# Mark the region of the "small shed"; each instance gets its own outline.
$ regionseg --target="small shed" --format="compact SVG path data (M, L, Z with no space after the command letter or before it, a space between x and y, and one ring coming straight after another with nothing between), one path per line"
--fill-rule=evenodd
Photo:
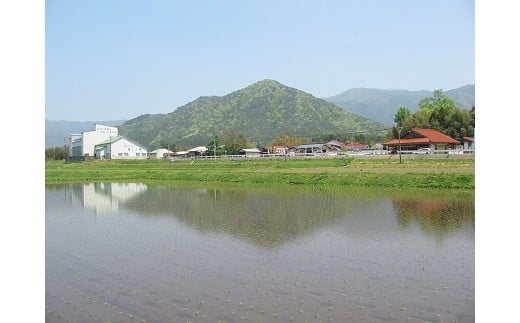
M189 153L188 151L177 151L176 153L175 151L174 157L187 157Z
M162 159L174 154L175 153L165 148L162 148L151 151L148 156L152 159Z
M353 142L347 142L345 145L346 149L351 151L367 149L370 147L366 144L364 144L360 142L355 142L351 141Z
M207 151L207 147L205 146L199 146L188 150L188 156L191 157L196 157L201 156Z
M253 148L249 149L245 148L238 151L242 154L245 154L246 157L259 157L260 155L260 150L256 148Z
M288 147L287 147L283 145L274 145L272 148L272 152L270 153L275 154L283 155L286 154L288 151Z
M336 151L339 149L334 148L327 144L317 143L311 143L307 144L303 144L296 147L295 148L295 153L300 154L314 154L319 153L317 154L332 152L332 151Z

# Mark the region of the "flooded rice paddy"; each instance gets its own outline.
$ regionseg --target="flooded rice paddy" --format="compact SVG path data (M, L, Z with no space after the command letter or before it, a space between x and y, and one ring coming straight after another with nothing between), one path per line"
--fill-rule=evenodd
M473 322L475 318L475 226L473 201L430 199L365 197L314 193L268 192L234 190L171 188L133 183L99 183L46 186L45 318L47 322L350 322Z

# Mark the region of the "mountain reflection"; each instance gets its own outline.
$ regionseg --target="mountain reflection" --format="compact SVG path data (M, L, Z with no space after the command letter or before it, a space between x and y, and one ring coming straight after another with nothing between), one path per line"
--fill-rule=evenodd
M263 192L234 191L210 189L175 189L163 188L150 190L138 198L132 207L144 214L166 214L173 215L179 221L202 232L217 233L225 233L251 241L256 245L269 248L274 247L307 234L322 227L333 225L335 220L346 215L352 210L362 208L363 204L358 201L316 194L267 193Z
M465 226L474 227L474 205L467 201L421 200L381 198L375 199L342 195L330 195L318 193L270 192L259 192L244 190L174 188L133 183L90 183L64 185L66 200L99 214L115 213L123 209L130 210L144 216L169 216L191 228L208 233L224 233L249 241L258 246L265 248L275 248L285 243L308 235L325 227L334 227L336 231L345 236L365 235L365 231L383 233L392 231L392 227L411 228L415 222L421 230L442 239L452 232L459 230Z

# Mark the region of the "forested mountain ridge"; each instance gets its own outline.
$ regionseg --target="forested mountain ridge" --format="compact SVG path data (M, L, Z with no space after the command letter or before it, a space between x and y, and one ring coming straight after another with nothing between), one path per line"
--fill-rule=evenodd
M418 91L396 90L389 90L365 88L353 88L335 96L324 98L323 99L346 109L346 110L375 121L380 122L388 126L394 125L394 119L397 109L402 106L409 108L412 113L418 110L419 102L424 98L432 95L433 91L424 90ZM462 87L445 91L446 96L452 99L460 108L471 109L475 104L475 85L467 85Z
M225 130L233 130L246 136L250 141L265 145L271 140L279 136L315 136L331 134L342 134L356 132L375 132L385 129L384 125L353 113L303 91L292 88L272 80L263 80L224 96L204 96L182 106L167 114L147 114L125 122L119 129L121 134L152 149L168 144L192 146L205 145L215 136L220 136Z

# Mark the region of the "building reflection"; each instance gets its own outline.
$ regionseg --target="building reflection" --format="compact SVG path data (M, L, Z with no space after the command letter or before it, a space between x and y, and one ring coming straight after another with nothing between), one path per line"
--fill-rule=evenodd
M67 186L67 197L73 204L82 206L86 209L93 210L97 214L104 214L117 212L122 204L134 199L147 190L147 185L140 183L88 183L84 184L78 184Z

